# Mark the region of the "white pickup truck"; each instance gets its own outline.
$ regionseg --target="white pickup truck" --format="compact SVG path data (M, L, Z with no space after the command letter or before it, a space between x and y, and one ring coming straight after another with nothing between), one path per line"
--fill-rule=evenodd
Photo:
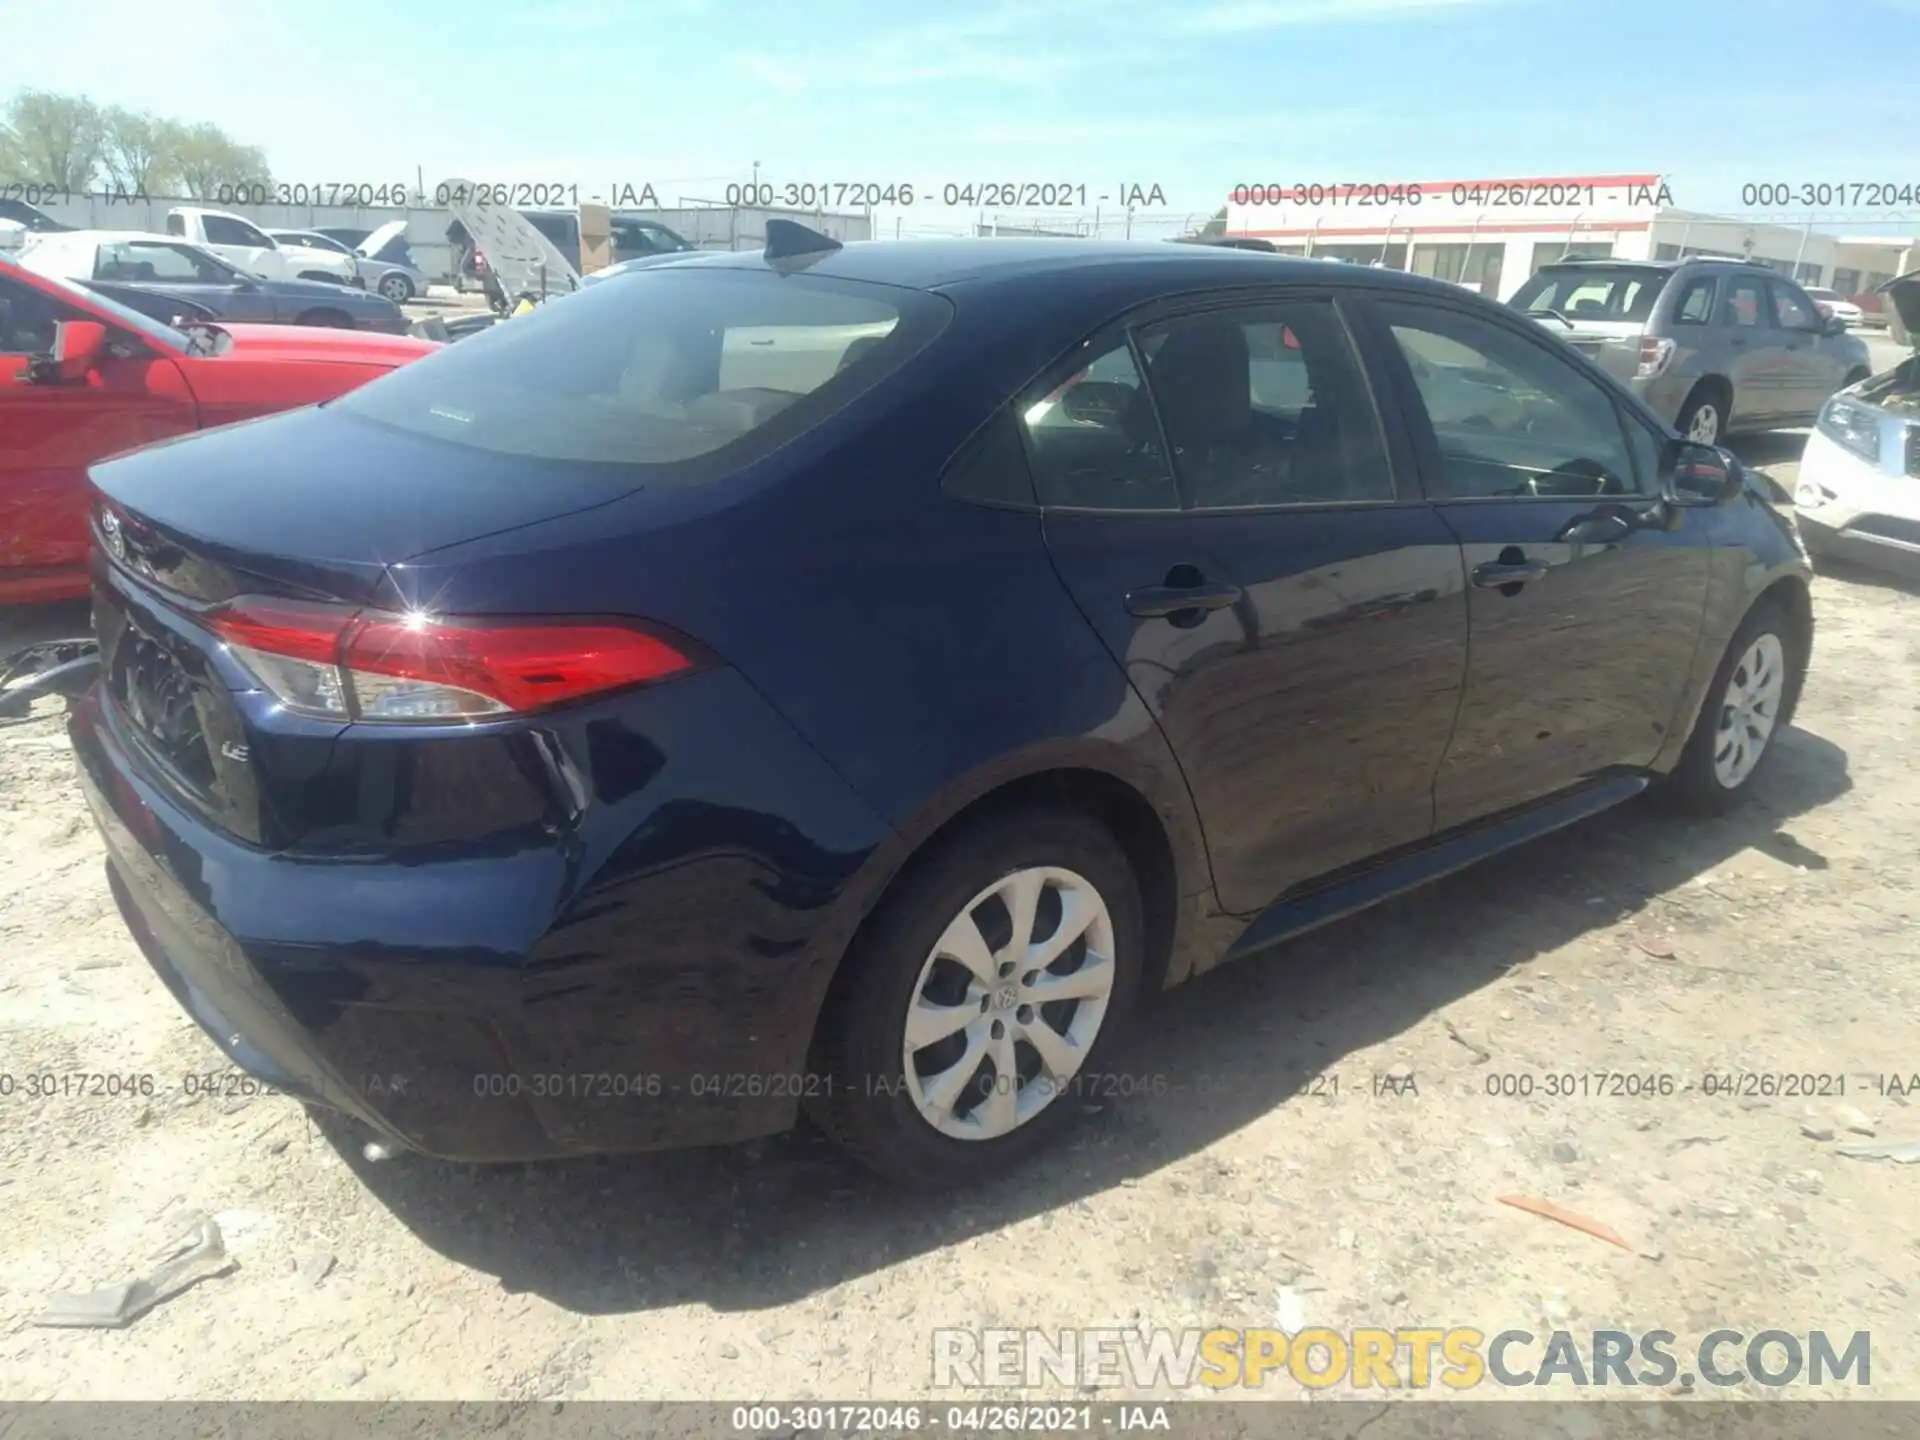
M193 207L179 207L169 211L166 218L167 233L198 244L240 268L265 280L300 279L355 285L361 283L355 258L327 250L278 242L251 221L229 212Z

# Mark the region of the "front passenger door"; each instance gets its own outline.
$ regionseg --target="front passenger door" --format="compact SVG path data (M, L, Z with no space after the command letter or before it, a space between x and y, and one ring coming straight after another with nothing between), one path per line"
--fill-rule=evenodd
M1419 400L1414 419L1427 485L1462 544L1469 583L1470 645L1465 694L1435 788L1436 822L1442 830L1535 801L1619 767L1644 767L1661 749L1676 715L1702 623L1709 576L1707 511L1684 509L1678 531L1655 526L1666 438L1577 363L1518 325L1434 300L1379 301L1378 312L1401 374Z
M1811 418L1840 385L1842 374L1839 361L1821 343L1826 323L1817 309L1798 287L1778 277L1768 280L1772 298L1772 313L1777 329L1777 339L1784 352L1781 361L1781 418Z

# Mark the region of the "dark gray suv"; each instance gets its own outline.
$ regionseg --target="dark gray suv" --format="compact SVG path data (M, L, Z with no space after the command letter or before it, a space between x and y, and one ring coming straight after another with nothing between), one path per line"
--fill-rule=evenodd
M1548 265L1528 280L1508 302L1589 357L1628 386L1689 439L1712 445L1733 431L1770 429L1810 423L1830 395L1870 374L1868 347L1839 321L1826 319L1798 284L1754 261L1695 257L1679 261L1571 260Z

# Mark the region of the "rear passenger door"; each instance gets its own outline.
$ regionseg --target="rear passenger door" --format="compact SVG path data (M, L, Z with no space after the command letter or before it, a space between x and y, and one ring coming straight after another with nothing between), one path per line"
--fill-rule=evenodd
M1616 769L1645 766L1660 751L1674 722L1703 621L1709 576L1710 510L1679 509L1679 529L1663 528L1658 479L1667 437L1558 348L1505 317L1428 298L1379 300L1374 316L1388 367L1406 391L1427 487L1462 544L1469 583L1471 638L1465 693L1435 788L1437 823L1442 830L1524 805Z
M1219 897L1228 909L1248 914L1332 871L1432 833L1432 784L1458 701L1466 659L1466 612L1458 543L1414 484L1405 436L1384 423L1339 304L1326 292L1245 296L1147 313L1094 342L1025 401L1022 414L1051 553L1061 577L1162 726L1182 766L1204 825Z
M1749 273L1729 273L1722 275L1719 326L1729 378L1734 391L1729 423L1745 426L1758 422L1772 422L1784 413L1784 371L1763 270L1756 267Z

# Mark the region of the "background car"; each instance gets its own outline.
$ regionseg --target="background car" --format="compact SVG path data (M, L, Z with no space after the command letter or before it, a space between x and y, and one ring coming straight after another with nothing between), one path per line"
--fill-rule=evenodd
M129 290L186 301L230 322L313 325L401 334L407 330L407 318L389 299L348 286L297 280L260 280L205 249L170 236L130 231L95 230L31 237L16 257L23 268L84 283L125 299Z
M1809 424L1830 395L1870 374L1868 347L1836 318L1822 315L1803 289L1785 276L1756 263L1727 259L1694 258L1676 261L1635 261L1606 258L1555 262L1528 279L1508 303L1599 364L1695 441L1712 444L1734 432Z
M333 249L283 244L242 216L198 207L177 207L169 210L165 221L167 233L194 243L216 254L247 273L273 280L298 279L351 286L358 281L357 264L351 255L343 256Z
M1802 455L1795 494L1800 532L1813 555L1854 562L1911 577L1920 576L1920 344L1920 272L1897 278L1881 288L1891 337L1915 350L1901 364L1831 398L1823 408Z
M1679 441L1644 404L1512 311L1433 279L1212 247L1063 241L838 242L773 221L766 253L695 256L569 295L323 406L95 466L96 524L125 546L100 564L101 676L69 723L83 789L107 839L115 898L155 968L235 1064L435 1156L499 1161L736 1140L792 1125L803 1102L842 1146L885 1175L941 1189L1064 1147L1129 1013L1153 991L1659 786L1708 811L1748 794L1792 712L1813 633L1806 567L1789 522L1725 452ZM409 1083L373 1096L356 1077L389 1072Z
M27 201L0 196L0 222L11 222L32 233L55 233L76 228L60 222Z
M610 220L614 264L647 256L694 251L697 247L664 224L635 214L614 212ZM577 271L581 262L581 236L577 211L520 211L525 220L550 241Z
M1848 327L1856 327L1862 323L1865 314L1860 306L1833 290L1825 288L1807 287L1805 293L1815 304L1822 315L1839 317Z
M304 244L312 248L331 249L355 260L359 284L364 288L384 296L396 304L403 304L426 292L429 282L414 260L406 240L406 221L394 221L364 236L364 248L357 249L320 231L272 230L268 232L277 242Z
M401 337L249 326L173 328L71 282L30 272L14 264L0 249L0 435L0 604L79 598L88 594L85 479L90 463L147 443L332 397L437 348L426 341Z

